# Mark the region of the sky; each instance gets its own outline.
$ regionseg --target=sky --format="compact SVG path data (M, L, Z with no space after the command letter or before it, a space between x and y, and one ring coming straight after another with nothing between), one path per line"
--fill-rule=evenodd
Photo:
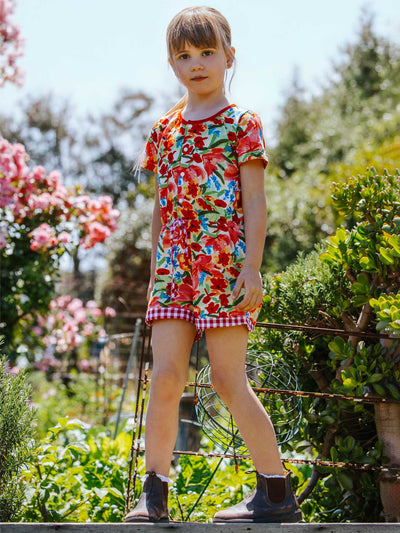
M303 85L312 93L316 93L332 71L332 60L339 61L344 46L355 41L362 10L366 6L375 16L375 29L379 35L385 35L395 42L400 43L400 0L217 0L199 3L182 0L18 0L14 18L20 25L22 33L26 40L25 54L20 63L26 73L24 86L20 89L10 85L0 91L0 111L12 116L20 100L27 94L37 96L53 93L55 97L70 99L79 116L108 110L122 88L141 90L164 99L178 94L178 84L167 61L165 35L168 23L179 10L192 5L209 5L221 11L230 22L237 60L236 70L230 94L231 102L260 113L266 131L267 141L279 117L279 111L296 69Z

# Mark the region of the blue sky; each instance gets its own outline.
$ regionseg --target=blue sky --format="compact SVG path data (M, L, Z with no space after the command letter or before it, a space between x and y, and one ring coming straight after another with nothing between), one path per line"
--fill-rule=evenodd
M232 84L231 101L259 112L267 131L271 131L296 66L304 86L315 92L331 70L331 61L339 59L341 46L354 41L363 5L375 14L375 28L380 35L384 34L399 43L400 29L400 12L398 0L260 0L218 0L199 3L183 0L17 0L16 17L26 41L25 55L21 63L26 72L25 84L22 89L11 86L0 91L0 109L12 115L17 101L27 94L42 95L51 92L63 98L70 98L79 114L107 110L122 88L146 91L156 96L177 94L178 85L167 62L165 43L165 30L171 18L181 9L188 6L207 4L220 10L230 21L238 61L235 76Z

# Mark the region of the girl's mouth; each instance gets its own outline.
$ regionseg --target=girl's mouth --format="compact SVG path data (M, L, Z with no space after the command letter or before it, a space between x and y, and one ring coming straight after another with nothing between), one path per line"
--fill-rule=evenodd
M201 81L206 79L208 77L202 76L198 76L200 77L196 77L192 78L192 81Z

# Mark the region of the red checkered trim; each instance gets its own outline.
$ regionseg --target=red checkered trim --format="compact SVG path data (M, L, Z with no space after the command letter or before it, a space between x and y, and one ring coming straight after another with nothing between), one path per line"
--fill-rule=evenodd
M249 331L252 332L255 327L255 321L251 318L247 316L243 315L242 316L224 317L218 317L214 318L212 317L200 319L196 319L196 329L203 329L223 327L227 327L241 325L246 325Z
M149 326L153 326L153 320L166 319L179 319L186 320L196 325L196 335L194 339L194 343L199 340L204 330L198 328L195 321L194 313L188 309L182 308L169 308L148 308L146 315L146 322Z
M252 332L255 327L255 320L246 315L230 317L214 317L199 319L195 318L194 313L190 310L183 308L169 308L148 308L146 315L146 323L150 326L152 326L154 320L165 319L179 319L186 320L192 323L196 326L196 334L194 342L200 339L204 330L210 328L226 327L242 325L246 325L249 331Z
M179 319L186 320L194 324L195 324L195 319L194 315L192 311L188 309L176 307L169 307L165 308L148 308L146 315L146 323L151 327L153 320L164 319Z

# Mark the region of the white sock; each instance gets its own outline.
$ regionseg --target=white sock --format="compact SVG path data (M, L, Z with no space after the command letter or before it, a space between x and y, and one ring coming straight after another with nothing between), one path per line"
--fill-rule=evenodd
M155 473L157 474L156 475L161 481L166 482L170 484L172 484L172 480L169 478L160 474ZM145 474L145 475L142 480L143 482L144 483L147 479L149 476L149 474Z
M273 478L284 479L287 477L284 475L271 475L260 473L258 474L266 478Z

